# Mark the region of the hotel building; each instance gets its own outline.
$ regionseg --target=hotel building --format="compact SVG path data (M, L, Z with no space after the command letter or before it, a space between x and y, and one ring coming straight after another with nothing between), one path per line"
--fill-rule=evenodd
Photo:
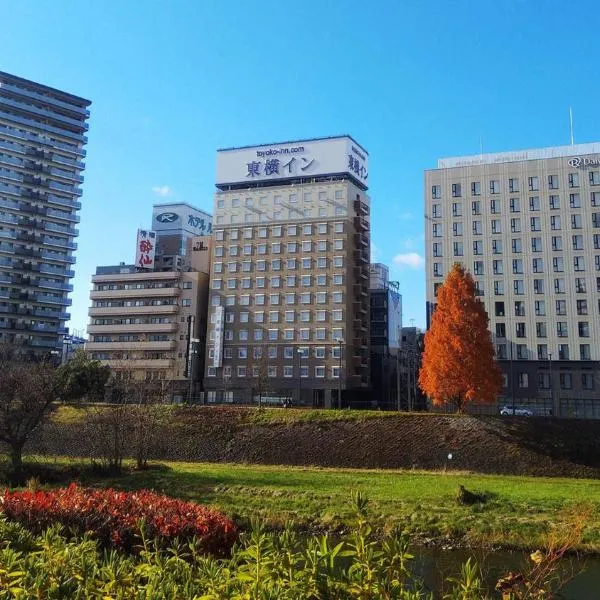
M425 205L428 325L436 302L436 292L454 262L462 262L475 278L478 294L487 311L498 360L505 373L505 384L500 402L526 404L538 407L538 413L584 416L600 416L599 344L600 334L600 143L442 159L438 161L438 168L425 171Z
M78 217L83 176L87 125L89 100L0 71L0 342L19 348L24 356L55 356L59 361L62 350L62 336L67 333L65 324L70 317L67 307L72 304L67 294L73 290L69 280L74 277L74 270Z
M207 358L204 384L210 402L220 399L247 401L260 395L276 401L287 397L297 403L319 406L340 406L340 399L347 404L369 387L369 258L370 244L369 197L367 193L368 153L349 136L218 150L214 212L214 245L211 264Z
M148 268L142 268L138 265L122 265L98 267L92 279L89 337L86 349L94 359L101 360L115 371L117 379L125 375L140 380L159 380L169 383L167 389L175 401L197 398L201 388L201 381L204 370L204 351L206 344L206 323L210 258L213 236L191 236L174 230L163 236L156 232L157 253Z

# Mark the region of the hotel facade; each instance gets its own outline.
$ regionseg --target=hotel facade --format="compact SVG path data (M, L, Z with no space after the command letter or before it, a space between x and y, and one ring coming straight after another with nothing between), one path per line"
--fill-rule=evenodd
M217 154L217 171L214 210L214 244L211 263L206 367L204 385L209 402L218 400L245 401L262 397L317 406L339 406L369 388L369 320L370 200L368 194L368 153L349 136L220 150Z
M487 311L497 356L505 374L501 403L533 406L539 414L558 414L566 416L600 416L599 344L600 334L600 143L442 159L438 161L438 168L425 171L425 212L428 327L436 302L436 292L454 263L461 262L474 276L478 294Z

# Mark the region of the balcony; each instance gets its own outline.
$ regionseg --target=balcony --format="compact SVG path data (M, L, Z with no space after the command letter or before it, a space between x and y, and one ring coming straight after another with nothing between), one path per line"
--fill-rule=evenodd
M53 239L47 236L42 236L40 243L44 245L59 247L71 250L77 250L77 243L72 242L68 239L58 238L60 239Z
M58 304L64 306L72 306L72 300L68 298L59 298L45 294L35 294L35 301L41 303Z
M356 262L365 263L370 264L370 259L369 254L367 251L363 250L358 250L354 252L354 258Z
M65 220L72 222L79 223L81 218L77 215L72 213L67 213L63 211L58 211L49 207L45 212L47 216Z
M13 108L23 112L32 114L36 117L40 117L46 120L56 121L58 125L63 126L66 124L73 126L82 131L87 131L89 127L87 123L82 119L74 119L57 112L26 103L22 101L18 101L5 97L0 97L0 103L10 108ZM48 97L44 100L39 100L45 104L50 104ZM69 130L64 130L70 133L73 133ZM4 85L3 83L3 89L6 89ZM16 92L21 94L23 92Z
M46 199L48 203L54 204L62 206L67 206L73 208L77 210L81 209L81 202L65 198L60 197L53 194L48 194Z
M13 270L18 271L39 272L42 266L35 264L35 265L31 262L22 260L18 260L14 260L10 266L12 266Z
M172 287L170 288L157 288L139 289L117 290L95 290L90 292L90 299L94 300L98 299L119 298L150 298L154 297L159 298L180 296L181 291L179 287Z
M367 314L369 311L367 304L360 298L355 298L354 308L355 312L357 312L363 314Z
M100 334L117 332L120 333L168 333L178 331L178 323L147 323L145 324L135 324L125 325L121 324L99 325L89 325L86 331L90 334Z
M36 286L42 289L50 289L71 292L73 291L73 284L63 283L49 282L41 280L37 280L33 285L38 285Z
M89 316L94 317L111 316L118 315L116 316L124 315L128 316L135 315L152 315L173 314L179 312L179 306L175 304L171 305L153 306L123 307L91 307L88 312Z
M368 205L365 203L359 200L355 200L354 203L354 208L355 212L359 215L369 215L370 210Z
M369 280L370 276L368 271L366 268L362 267L363 268L355 268L354 271L354 276L356 280Z
M369 224L368 220L362 217L355 217L354 220L354 226L357 231L365 231L365 232L369 230Z
M368 248L370 244L368 236L361 234L355 234L354 239L355 237L355 243L356 247Z
M39 308L35 308L33 309L27 309L26 308L27 312L21 314L29 314L40 317L47 318L54 318L58 319L62 321L66 321L70 319L70 313L62 311L50 310L43 310Z
M87 342L86 346L86 350L91 352L110 351L136 350L143 351L171 351L176 349L177 342L173 340L168 341L142 341L120 342Z
M84 107L82 107L65 102L52 97L40 94L32 90L21 88L23 87L17 87L9 83L2 83L3 88L20 96L30 97L31 98L36 99L46 104L53 105L69 110L86 118L90 117L90 112Z
M76 262L76 258L72 256L64 255L58 255L54 253L43 250L39 250L41 251L36 251L39 256L47 260L51 260L73 264Z
M134 359L130 360L103 360L102 362L107 365L112 369L116 370L123 369L129 370L130 369L171 369L174 365L174 359Z
M355 284L354 286L354 290L356 294L365 298L369 296L369 290L367 286L360 284Z
M41 273L64 277L71 278L75 276L75 272L73 270L56 268L56 267L50 265L42 264L37 266L36 270Z

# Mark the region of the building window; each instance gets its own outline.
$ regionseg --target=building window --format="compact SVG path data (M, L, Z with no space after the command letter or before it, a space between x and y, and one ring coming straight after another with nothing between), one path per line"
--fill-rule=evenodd
M499 194L500 192L500 181L498 180L490 180L489 185L490 190L490 194Z
M561 373L559 374L560 386L561 389L571 389L572 387L572 377L571 373L568 373L564 372L566 373Z
M569 173L568 178L569 187L572 188L578 188L579 186L579 174L577 173Z
M439 185L433 185L431 195L432 199L441 199L441 186Z
M472 182L471 185L471 195L474 196L480 196L481 194L481 186L480 182Z
M518 375L518 387L521 388L527 388L528 386L528 374L521 371Z
M461 184L459 183L454 183L456 184L452 184L452 197L461 197Z
M521 212L520 211L520 202L519 198L511 198L510 201L510 212L515 213Z
M519 186L519 180L515 178L511 178L510 180L509 178L509 192L511 193L518 192L520 191Z

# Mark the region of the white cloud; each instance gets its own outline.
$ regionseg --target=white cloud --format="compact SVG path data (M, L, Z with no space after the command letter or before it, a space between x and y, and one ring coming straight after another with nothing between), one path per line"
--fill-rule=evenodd
M375 263L379 261L380 254L380 250L371 240L370 250L371 258L370 256L371 263Z
M156 186L152 187L152 191L159 196L164 197L171 195L172 191L170 187L165 185L166 186Z
M413 269L422 269L425 264L425 259L416 252L409 252L396 255L393 259L393 264L400 267L407 267Z

